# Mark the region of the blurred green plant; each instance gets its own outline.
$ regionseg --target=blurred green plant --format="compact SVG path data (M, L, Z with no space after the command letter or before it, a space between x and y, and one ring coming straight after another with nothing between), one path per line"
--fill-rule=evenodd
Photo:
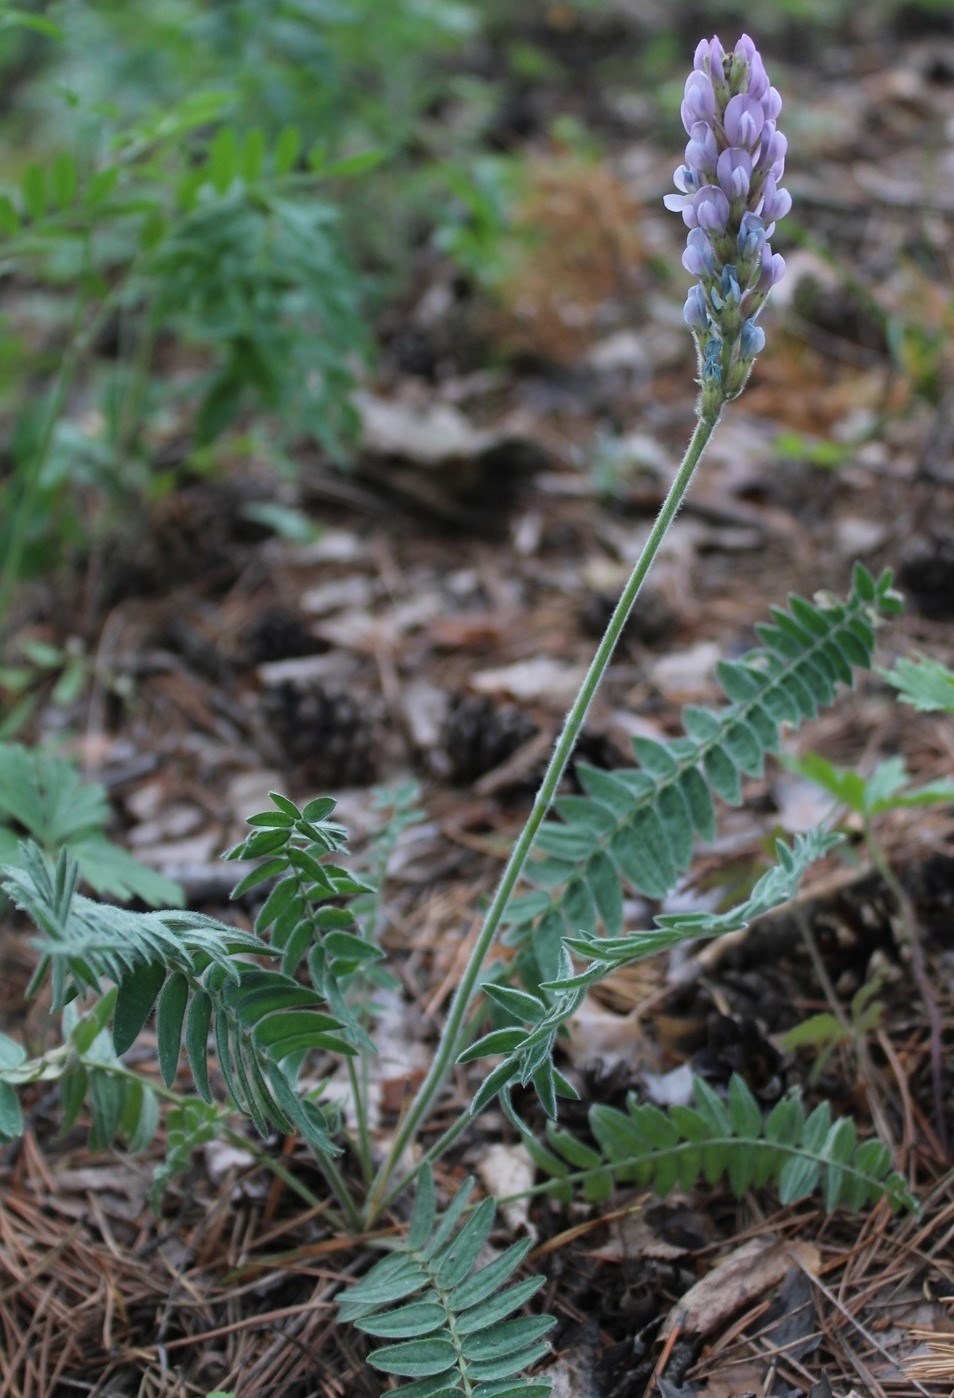
M449 257L479 286L493 288L512 270L514 261L513 218L525 179L522 162L509 155L483 155L466 166L449 164L442 170L442 180L451 198L435 227L434 245Z
M43 696L53 709L67 709L78 700L87 683L91 668L91 662L79 637L70 637L63 646L37 639L25 639L18 642L16 658L12 662L0 665L0 743L13 737L25 726Z
M899 659L892 670L880 670L880 674L897 689L902 701L923 712L945 712L954 714L954 671L944 664L926 657L917 657L913 659L903 658Z
M370 348L360 309L360 280L337 236L337 207L319 195L324 181L356 173L366 161L329 163L322 151L303 152L300 132L287 126L269 143L261 129L241 130L222 118L232 98L208 90L109 136L106 156L96 163L64 150L27 165L16 188L0 194L0 224L12 297L24 285L59 290L71 309L57 332L57 346L13 362L8 346L1 402L14 412L11 448L14 469L0 488L0 616L5 615L13 585L22 573L48 565L61 543L77 543L105 501L127 503L149 489L160 417L202 449L223 434L246 406L267 413L279 440L306 434L339 457L355 420L348 398L357 364ZM27 375L45 385L14 410ZM72 405L80 393L95 405L78 418ZM170 367L169 341L178 351Z
M53 21L0 9L0 74L12 96L5 118L9 153L0 165L0 271L5 279L0 330L0 413L9 421L10 464L0 483L0 616L6 616L15 582L107 537L117 512L175 486L179 474L223 457L209 449L244 418L268 460L288 465L295 438L308 436L341 460L355 424L348 393L372 346L366 315L409 271L414 248L435 241L483 285L503 274L510 244L509 194L519 162L486 154L485 136L500 106L499 83L460 61L486 16L466 0L280 0L267 7L250 0L161 0L144 10L105 0L95 6L64 6Z
M226 84L235 94L235 113L263 125L272 136L286 123L300 127L309 145L321 139L332 158L370 143L394 154L416 138L419 119L443 94L447 78L441 62L479 29L478 8L465 0L312 0L220 0L213 6L194 0L159 0L147 7L131 7L122 0L101 0L94 6L71 6L67 31L71 40L55 73L56 80L77 91L90 107L109 103L134 116L146 116L154 104L178 104L186 93Z
M287 124L300 129L306 149L320 148L331 163L372 145L386 157L376 178L349 192L343 211L349 247L382 278L390 282L406 261L410 244L436 208L433 182L419 174L449 157L459 144L471 151L482 120L483 96L494 84L455 70L462 48L481 26L480 8L470 0L288 0L262 5L256 0L221 0L213 7L196 0L159 0L144 10L131 8L121 0L103 0L95 6L72 7L67 45L60 58L28 92L47 145L58 142L47 93L56 86L76 92L86 113L108 110L136 121L156 108L176 107L189 93L227 88L233 97L229 117L241 128L260 125L270 141ZM37 139L33 122L26 138Z
M894 756L879 763L867 778L849 768L840 767L815 753L809 753L801 757L785 757L785 765L825 790L840 804L861 818L867 838L871 823L876 817L888 811L930 805L954 803L954 781L941 779L918 786L911 786L912 779L901 756Z
M139 862L105 835L111 815L103 787L83 780L72 763L59 756L11 743L0 743L0 864L23 867L23 840L32 839L53 861L65 850L76 862L80 876L97 893L122 899L137 898L152 906L181 905L183 895L180 886Z
M788 430L779 433L774 442L774 450L782 459L804 463L823 470L837 470L851 460L856 444L838 442L827 439L815 439L797 431Z

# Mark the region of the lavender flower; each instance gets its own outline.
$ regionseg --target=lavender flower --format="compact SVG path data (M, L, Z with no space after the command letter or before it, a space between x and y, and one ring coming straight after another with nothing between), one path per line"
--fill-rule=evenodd
M787 141L775 124L782 105L778 92L770 85L761 58L751 38L744 34L729 55L716 37L698 44L681 109L683 124L689 136L684 163L674 174L677 193L664 197L667 208L681 213L689 231L683 264L698 280L687 298L684 314L697 344L702 387L702 410L712 415L741 392L766 337L756 321L769 292L784 274L784 260L769 244L776 222L791 208L791 197L778 186L783 174Z

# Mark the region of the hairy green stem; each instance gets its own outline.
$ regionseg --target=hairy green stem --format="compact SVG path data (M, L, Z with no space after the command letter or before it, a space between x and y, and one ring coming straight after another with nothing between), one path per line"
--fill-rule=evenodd
M561 731L529 817L511 853L457 989L429 1071L404 1116L387 1159L378 1172L366 1206L366 1221L372 1224L383 1208L391 1176L427 1115L465 1044L468 1015L479 986L480 975L541 825L552 804L589 711L648 572L683 501L696 468L720 418L721 408L700 415L682 462L644 546L616 606ZM442 1140L446 1145L460 1132L454 1125Z

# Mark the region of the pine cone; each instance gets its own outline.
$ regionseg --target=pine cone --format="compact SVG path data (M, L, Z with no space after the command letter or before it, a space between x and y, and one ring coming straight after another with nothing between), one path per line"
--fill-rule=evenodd
M909 542L903 551L898 575L899 583L903 590L910 593L919 612L929 619L941 621L950 619L954 614L954 533L946 531L941 524L936 530L919 536Z
M274 734L296 772L316 786L327 789L368 785L376 780L379 757L379 716L374 705L358 700L349 693L317 684L303 687L285 679L263 697L263 709Z
M322 649L321 643L312 635L301 616L293 609L278 603L266 608L251 622L242 638L241 649L245 661L250 666L291 658L314 654Z
M497 705L487 696L460 695L453 699L442 729L441 742L449 758L452 780L462 783L470 783L503 763L538 731L537 724L513 705Z

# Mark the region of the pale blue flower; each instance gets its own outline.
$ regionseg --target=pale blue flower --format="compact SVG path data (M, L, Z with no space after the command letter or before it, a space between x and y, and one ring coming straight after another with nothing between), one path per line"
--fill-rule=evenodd
M740 334L740 341L743 358L751 360L765 347L765 332L754 320L750 319L743 322Z
M696 284L689 290L684 310L684 316L687 323L694 329L704 330L708 329L708 314L706 297L700 285Z

